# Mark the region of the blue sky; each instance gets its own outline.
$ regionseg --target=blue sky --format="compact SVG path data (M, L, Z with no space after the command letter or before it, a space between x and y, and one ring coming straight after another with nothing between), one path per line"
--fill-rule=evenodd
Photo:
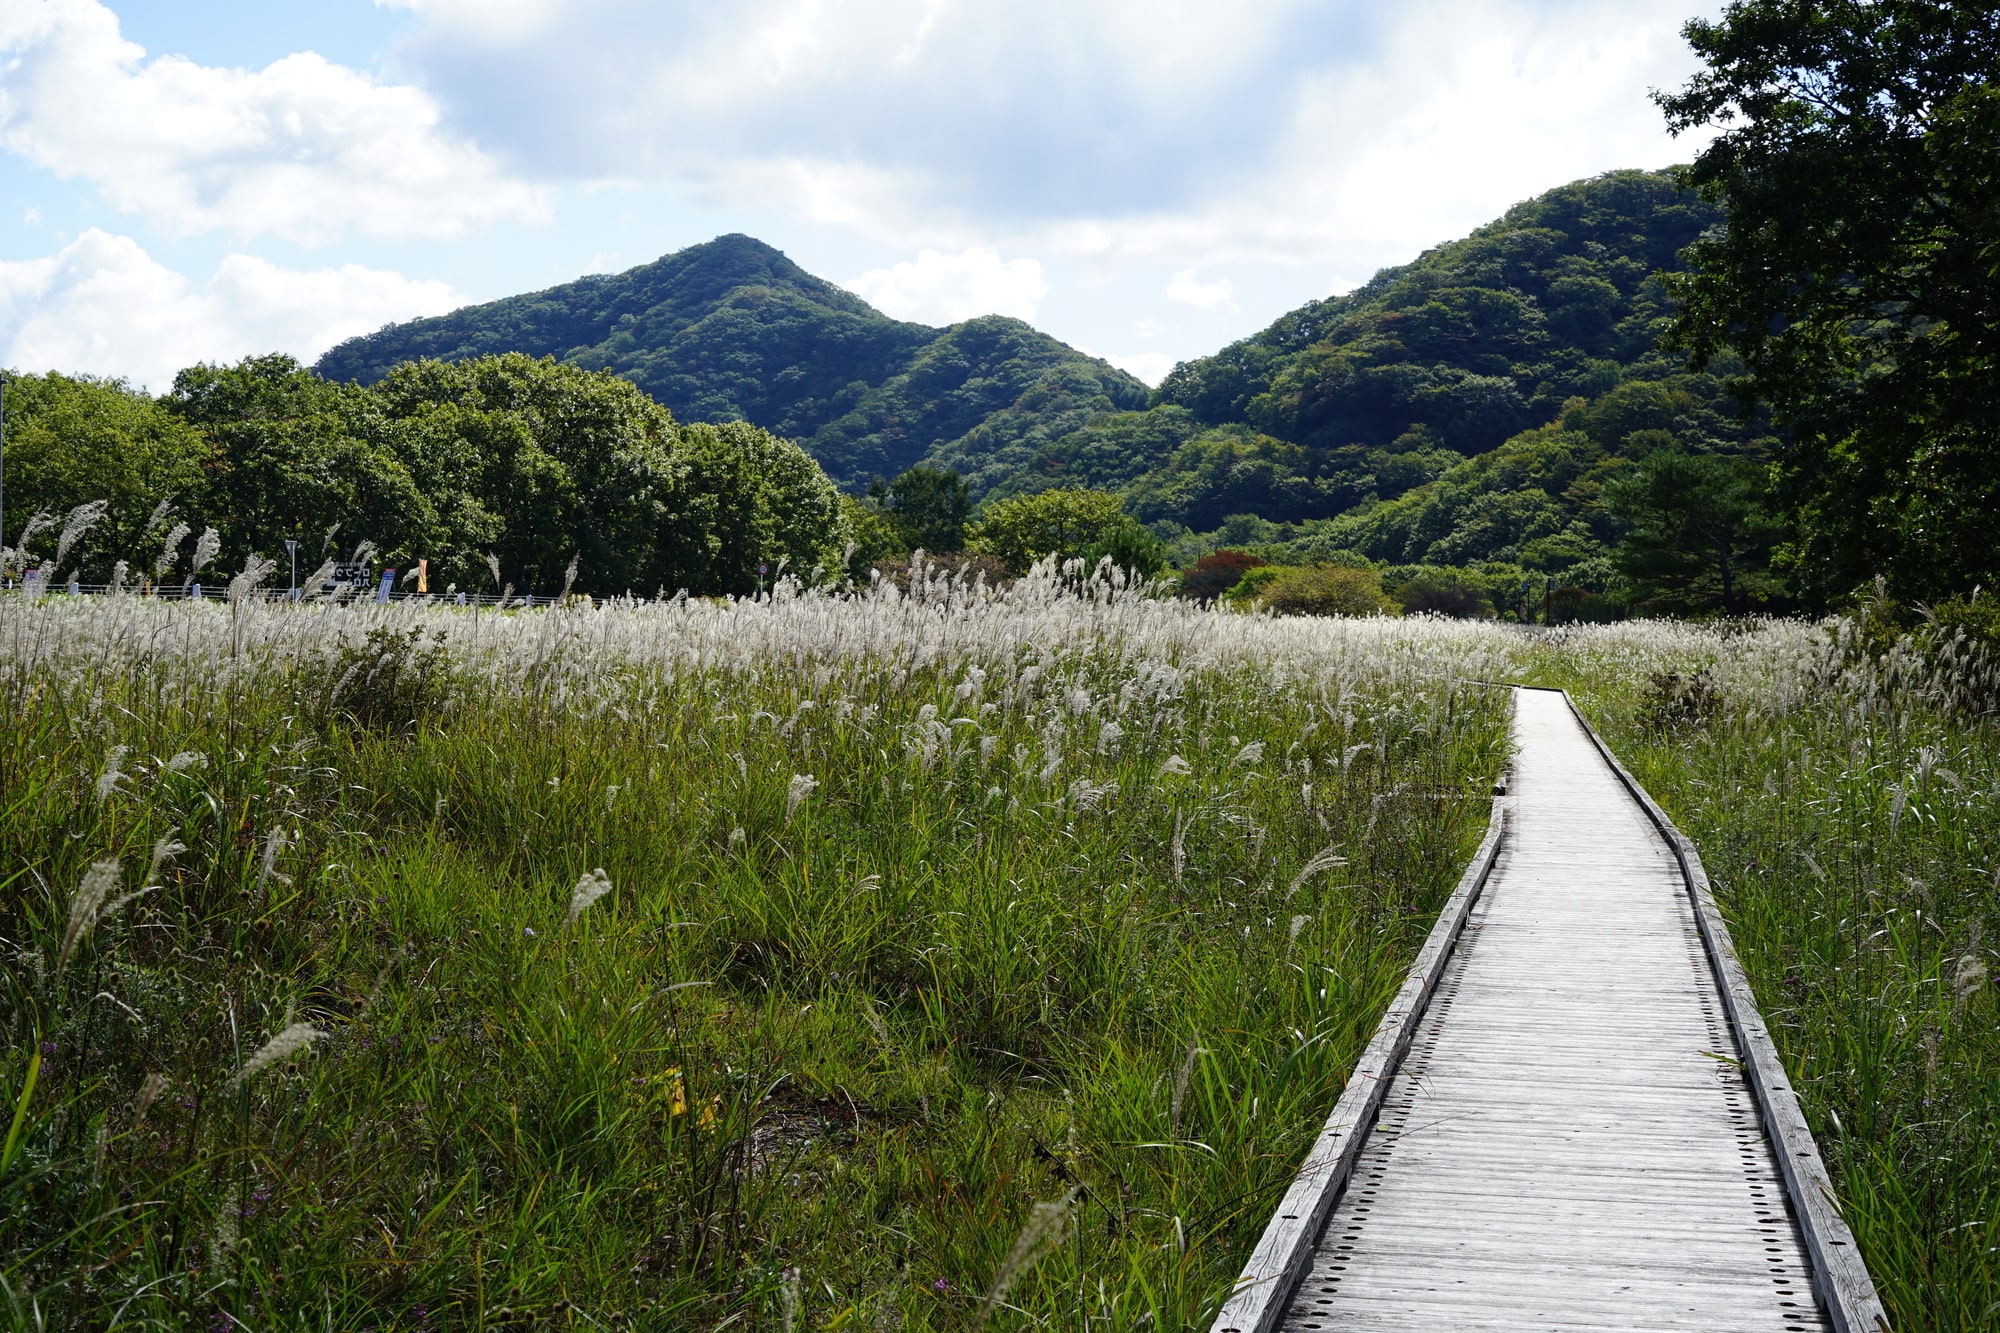
M1685 160L1695 145L1668 140L1646 91L1682 81L1693 67L1678 34L1690 0L1234 0L732 0L0 0L0 364L116 375L164 389L178 366L280 349L310 360L334 341L397 320L630 266L728 231L752 233L895 315L937 324L992 311L1016 315L1155 381L1167 369L1488 220L1518 200L1589 173Z

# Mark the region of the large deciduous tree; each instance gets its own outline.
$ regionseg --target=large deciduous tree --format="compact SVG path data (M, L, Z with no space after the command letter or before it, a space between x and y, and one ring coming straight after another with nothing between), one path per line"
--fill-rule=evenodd
M104 501L107 512L71 550L59 576L77 572L90 581L103 580L120 557L144 569L158 553L156 513L164 523L173 519L159 510L163 502L195 516L202 511L207 466L213 462L212 448L202 435L167 411L155 399L119 381L52 374L9 378L6 385L5 538L16 542L38 510L60 520L78 506ZM60 524L25 555L47 557L55 547Z
M1735 385L1746 402L1765 402L1793 435L1777 466L1795 537L1781 557L1796 587L1813 601L1835 601L1880 572L1905 596L1934 598L2000 578L2000 86L2000 10L1944 0L1736 0L1717 21L1691 21L1684 33L1708 67L1684 87L1658 97L1676 133L1713 125L1721 131L1686 173L1687 184L1726 207L1728 223L1691 247L1692 272L1674 282L1681 306L1671 335L1702 361L1733 350L1748 368Z

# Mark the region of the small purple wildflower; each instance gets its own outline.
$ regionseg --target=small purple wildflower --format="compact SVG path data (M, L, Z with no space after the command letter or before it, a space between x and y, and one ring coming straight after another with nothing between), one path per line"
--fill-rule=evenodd
M944 1278L940 1277L933 1282L932 1286L935 1291L942 1293L949 1291L949 1284Z
M536 932L530 927L523 927L523 935L528 938L536 938Z

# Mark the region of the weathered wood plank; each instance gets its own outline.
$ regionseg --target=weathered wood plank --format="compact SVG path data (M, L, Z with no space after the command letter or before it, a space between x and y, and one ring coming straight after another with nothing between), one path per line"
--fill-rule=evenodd
M1717 935L1692 856L1556 692L1517 692L1506 850L1468 873L1456 922L1441 921L1408 988L1420 993L1397 1011L1363 1096L1353 1086L1215 1328L1218 1333L1331 1328L1824 1329L1814 1284L1823 1280L1793 1211L1787 1182L1810 1179L1772 1151L1769 1079L1738 1016L1746 1002L1710 957ZM1833 1320L1842 1333L1869 1329Z
M1571 703L1572 714L1604 760L1665 839L1680 868L1695 909L1698 927L1765 1123L1774 1145L1813 1265L1815 1289L1835 1333L1889 1333L1887 1315L1850 1230L1840 1212L1830 1178L1758 1006L1696 848L1621 763Z

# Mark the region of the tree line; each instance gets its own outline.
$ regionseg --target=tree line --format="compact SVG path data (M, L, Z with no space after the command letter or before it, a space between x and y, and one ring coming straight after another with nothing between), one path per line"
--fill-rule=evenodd
M684 423L622 378L508 353L458 362L411 362L368 387L328 381L282 354L188 368L157 398L115 381L57 374L8 378L6 433L6 533L15 574L35 563L53 578L103 581L122 559L132 579L183 582L210 568L234 570L252 554L281 559L286 539L298 542L301 565L357 555L399 568L427 560L431 588L546 590L562 584L574 563L577 589L602 594L744 594L782 565L800 573L839 567L848 533L838 493L815 462L794 444L746 423Z

